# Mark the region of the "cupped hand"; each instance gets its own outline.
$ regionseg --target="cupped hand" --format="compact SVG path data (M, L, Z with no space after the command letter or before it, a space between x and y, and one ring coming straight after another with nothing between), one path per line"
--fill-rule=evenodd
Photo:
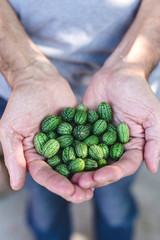
M97 72L91 81L87 89L82 102L90 109L97 109L98 104L103 101L107 102L111 105L113 112L113 123L117 126L120 122L124 122L128 124L130 131L130 141L124 145L125 152L118 162L116 162L111 165L106 166L98 170L87 173L76 174L72 179L73 182L84 188L104 186L136 172L144 159L147 167L150 172L157 172L160 158L160 143L159 139L160 133L160 103L152 91L144 76L139 73L136 69L123 68L113 71L105 66L98 72Z
M40 130L40 123L46 116L54 114L59 114L63 108L70 106L74 107L77 105L77 101L67 81L60 76L52 67L46 69L40 68L29 68L17 79L10 97L5 111L0 121L0 138L2 145L4 154L5 162L9 172L11 185L14 190L20 189L24 185L27 170L36 182L69 201L78 202L84 201L90 199L94 193L92 189L85 190L78 186L72 183L66 178L56 172L45 162L43 157L36 153L33 142L34 137Z

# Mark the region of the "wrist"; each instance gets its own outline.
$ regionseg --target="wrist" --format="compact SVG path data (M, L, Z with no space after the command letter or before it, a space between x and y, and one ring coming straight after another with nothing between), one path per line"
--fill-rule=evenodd
M4 76L8 82L11 88L13 88L17 81L23 81L22 76L29 72L28 69L36 69L38 68L43 71L45 68L51 69L49 60L42 54L27 34L20 23L17 16L8 1L2 0L0 3L0 71ZM53 69L54 68L52 65L52 72L54 72ZM34 75L34 71L31 71L33 75ZM55 70L56 73L56 69Z
M41 75L45 75L46 82L48 78L49 79L58 73L56 69L52 63L41 53L32 52L32 53L27 52L15 51L14 60L13 64L12 65L12 61L3 61L0 68L1 73L2 73L12 89L16 86L15 85L23 83L25 81L29 81L32 77L34 80L43 81L41 80L45 78ZM34 76L36 76L36 79L34 79ZM38 78L38 74L39 76L40 74L39 79Z
M12 83L12 89L15 90L19 88L28 86L32 88L32 86L40 85L45 88L51 88L48 90L52 90L53 91L54 86L58 81L60 84L67 81L61 76L59 74L54 66L48 60L46 61L36 61L37 60L34 61L26 67L19 69L12 74L10 74L8 75L10 83L11 81Z
M152 71L158 63L159 59L155 52L156 52L156 49L152 47L152 45L149 41L148 43L147 39L141 35L140 31L136 36L130 35L132 36L127 36L116 49L113 53L107 60L104 65L106 67L111 68L115 70L117 70L121 68L124 69L130 69L131 72L134 72L138 74L144 78L147 79Z
M155 67L160 59L160 52L159 48L160 44L160 37L159 33L160 23L159 21L160 17L160 8L159 1L153 0L154 4L149 0L143 0L139 10L137 16L122 40L113 53L108 59L104 65L108 66L109 68L117 65L113 68L123 67L127 67L134 71L137 71L143 76L147 79L149 75ZM152 8L152 11L149 10Z
M115 59L111 62L107 60L104 64L102 68L102 71L107 73L112 76L115 75L125 75L129 77L130 76L134 76L142 79L147 80L147 78L145 68L143 65L144 64L139 64L135 62L134 63L129 61L126 58L128 57L124 56L120 59Z

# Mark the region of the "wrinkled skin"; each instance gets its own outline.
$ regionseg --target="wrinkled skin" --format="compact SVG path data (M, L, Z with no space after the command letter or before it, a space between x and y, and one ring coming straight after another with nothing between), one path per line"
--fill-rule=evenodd
M116 162L109 166L106 166L98 170L87 173L79 173L73 176L72 181L73 182L86 189L90 187L97 187L104 186L113 182L117 181L122 178L131 175L136 172L144 159L147 167L150 172L156 172L159 164L160 154L160 143L159 139L160 133L160 103L152 91L145 78L135 70L127 68L121 68L113 71L105 66L100 71L95 74L90 83L83 98L82 103L91 109L96 109L100 102L105 101L109 103L112 107L114 117L113 122L116 126L121 122L124 122L128 124L130 131L130 141L124 145L125 149L125 152L118 162Z
M160 146L159 142L160 128L160 105L159 101L151 90L145 78L140 75L135 71L123 68L120 70L112 71L105 66L98 72L93 77L89 85L83 98L83 102L89 109L97 109L97 106L100 102L105 101L112 105L114 119L112 120L116 126L121 122L126 122L130 129L130 142L124 145L126 151L119 161L109 166L104 167L96 171L85 173L79 173L74 175L71 182L67 179L54 171L46 164L42 156L36 153L33 142L33 138L39 130L39 123L47 116L53 114L59 114L64 107L71 106L76 107L77 101L66 80L63 78L49 66L46 71L42 68L34 69L30 68L18 77L5 111L0 122L0 137L2 144L5 158L5 162L8 169L12 188L16 190L21 188L24 183L27 169L35 181L55 193L61 196L65 199L76 203L84 201L92 198L94 187L104 186L136 172L144 158L147 168L152 172L156 172L158 167L160 155Z
M0 137L4 153L5 163L9 172L11 185L14 190L17 190L21 188L25 181L26 173L27 169L36 182L53 192L61 196L65 199L77 203L90 199L93 194L93 189L83 189L77 185L71 183L68 179L57 173L45 162L43 157L36 153L33 142L33 139L36 133L40 131L40 123L46 116L54 114L59 114L64 107L71 106L75 107L77 105L77 101L67 81L60 76L54 69L52 66L47 66L47 70L42 68L29 68L17 78L12 93L10 97L5 111L0 122Z

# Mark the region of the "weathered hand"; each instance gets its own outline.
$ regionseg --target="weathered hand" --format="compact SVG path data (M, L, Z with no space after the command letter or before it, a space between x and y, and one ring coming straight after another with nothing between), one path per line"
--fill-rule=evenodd
M116 181L137 171L144 158L148 170L152 172L156 172L158 168L160 157L160 143L159 139L160 133L160 103L152 91L149 85L145 79L132 69L126 68L111 72L112 71L104 66L100 71L95 74L83 98L83 103L87 105L87 107L92 109L97 107L100 102L105 101L109 103L112 106L114 119L113 120L114 124L117 125L121 122L126 122L130 129L130 141L124 145L125 149L125 153L120 160L109 166L104 167L94 172L77 174L73 177L72 181L84 188L103 186Z
M34 135L39 131L40 123L46 116L53 114L59 114L62 109L67 106L71 106L75 107L77 105L77 101L66 80L62 78L59 74L54 72L52 69L44 71L44 69L29 69L21 75L14 87L8 102L6 109L0 122L0 138L2 143L6 165L8 169L12 188L16 190L20 189L24 183L27 169L35 181L55 193L70 201L79 202L87 200L91 198L93 193L92 189L85 190L78 186L71 183L69 180L52 170L46 162L45 162L43 157L36 153L33 142Z

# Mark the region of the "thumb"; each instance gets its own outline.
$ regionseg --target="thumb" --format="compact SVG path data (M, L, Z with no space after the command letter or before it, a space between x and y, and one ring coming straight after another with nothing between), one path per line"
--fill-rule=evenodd
M116 162L111 165L98 169L94 174L93 180L94 179L98 184L99 182L99 186L103 186L109 183L112 183L117 181L121 179L122 178L129 176L135 173L139 168L142 163L143 159L143 154L141 150L136 149L132 149L125 152L121 158Z
M153 173L158 171L158 169L160 158L160 143L159 139L160 133L160 120L157 116L156 120L155 118L151 120L144 125L145 133L145 138L146 142L144 150L144 159L147 167L150 172L154 172Z
M13 190L18 190L23 187L25 181L26 173L26 162L24 157L22 140L24 140L19 135L12 131L10 134L1 131L1 142L3 150L4 156L5 164L8 170L10 178L10 183Z
M154 139L149 139L146 143L144 150L144 159L147 167L149 171L154 173L158 171L158 169L160 161L160 142L156 138Z
M95 89L91 86L93 85L89 85L86 90L83 97L82 102L82 104L86 105L88 109L97 110L97 103L98 105L101 101L101 100L94 90Z

